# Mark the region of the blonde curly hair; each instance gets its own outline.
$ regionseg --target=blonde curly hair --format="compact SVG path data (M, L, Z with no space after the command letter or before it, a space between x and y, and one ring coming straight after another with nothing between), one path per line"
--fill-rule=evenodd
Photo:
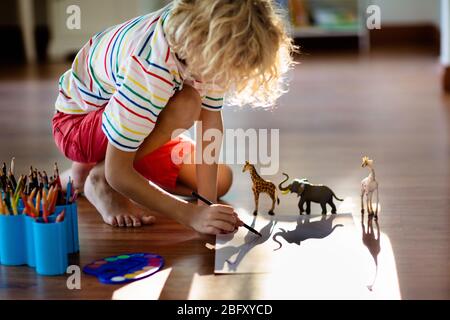
M293 52L297 50L286 31L281 11L277 9L272 0L174 0L172 11L165 27L169 44L178 56L186 62L188 72L203 81L213 82L227 91L227 99L229 103L239 105L250 104L254 106L272 106L278 97L286 91L284 76L293 64Z

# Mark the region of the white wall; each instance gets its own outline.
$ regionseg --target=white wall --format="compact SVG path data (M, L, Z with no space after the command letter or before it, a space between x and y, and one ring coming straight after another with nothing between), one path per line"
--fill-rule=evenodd
M441 63L445 66L450 66L450 0L440 0L441 4L441 22L442 20L441 27Z
M46 0L49 2L51 25L51 32L53 36L50 48L50 55L54 60L62 57L69 52L81 47L91 36L107 27L124 21L132 17L150 12L159 9L171 0L56 0ZM382 24L389 25L406 25L428 23L432 23L439 27L440 23L440 0L360 0L369 3L375 4L380 6L382 15ZM78 4L82 9L82 30L66 30L65 23L66 14L64 9L70 4Z
M145 15L144 14L158 10L166 4L170 2L170 0L138 0L138 6L139 14Z
M109 27L126 21L131 18L157 10L165 5L167 0L95 0L47 0L48 2L50 25L52 37L50 44L49 53L50 59L55 60L61 60L71 53L76 52L95 34ZM69 30L66 26L66 20L68 16L66 12L67 6L75 4L81 8L81 30Z
M440 0L372 0L369 2L380 6L382 17L382 24L393 25L406 25L411 24L432 23L439 27L440 23Z

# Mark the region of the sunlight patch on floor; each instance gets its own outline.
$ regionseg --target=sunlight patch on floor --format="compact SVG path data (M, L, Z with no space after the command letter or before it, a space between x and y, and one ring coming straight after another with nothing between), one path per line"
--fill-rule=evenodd
M130 283L118 289L113 293L112 300L158 300L166 282L171 272L172 268L167 268L151 276L141 280Z
M381 231L376 220L368 219L366 214L363 225L360 219L353 217L351 227L352 232L343 233L338 237L333 238L332 244L322 239L307 239L308 243L299 246L295 244L283 243L286 253L274 260L270 254L258 255L251 255L254 265L265 264L270 271L263 273L254 273L215 275L194 275L189 294L189 299L344 299L394 299L401 299L395 259L392 247L388 236ZM356 212L356 207L351 198L346 198L338 212ZM285 221L295 220L297 216L286 215L278 217ZM311 216L311 222L324 218L320 216ZM249 221L248 211L240 208L236 211L246 214ZM266 216L257 218L263 221L270 219ZM301 254L296 255L297 250L302 250Z

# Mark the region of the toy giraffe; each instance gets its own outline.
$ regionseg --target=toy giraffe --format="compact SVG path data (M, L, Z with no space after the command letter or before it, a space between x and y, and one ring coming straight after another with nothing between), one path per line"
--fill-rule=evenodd
M256 216L258 212L259 197L260 193L267 193L272 200L272 206L269 212L268 211L269 215L274 215L275 202L280 203L280 201L276 194L276 187L274 183L267 181L260 177L256 171L255 166L246 161L243 168L243 172L250 171L250 173L253 185L252 188L254 194L255 208L253 214Z
M367 157L362 157L362 167L368 167L371 173L366 178L361 181L361 213L364 214L364 196L366 196L366 205L369 215L375 215L376 220L378 217L379 202L378 189L378 183L375 178L375 172L373 168L373 161ZM374 212L372 205L372 199L374 191L376 191L376 211Z

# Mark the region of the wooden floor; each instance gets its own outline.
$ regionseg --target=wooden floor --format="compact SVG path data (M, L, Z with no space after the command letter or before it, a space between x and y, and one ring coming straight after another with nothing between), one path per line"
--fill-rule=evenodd
M225 123L227 128L280 128L280 154L278 174L269 179L279 182L283 171L298 177L309 177L311 181L329 185L341 196L353 199L355 219L359 219L359 181L369 173L360 166L361 155L374 157L382 208L380 223L381 230L390 242L397 275L402 299L450 299L450 148L450 98L441 93L438 58L425 52L406 52L379 53L363 57L352 55L304 55L293 73L289 92L280 100L278 108L272 111L254 110L225 110ZM209 298L247 298L272 297L256 283L265 279L260 275L213 276L214 252L205 248L205 241L215 242L212 238L202 237L166 219L159 219L155 226L132 230L118 230L103 224L92 206L83 199L79 203L81 253L71 258L71 262L82 266L94 259L121 253L144 251L158 253L166 258L166 271L160 285L147 289L162 299L183 299L195 297L191 291L194 286ZM50 120L57 91L57 77L67 66L54 65L37 68L7 68L0 71L0 160L6 160L13 156L17 157L17 170L25 170L30 165L48 169L56 159L64 166L70 165L58 153L51 137ZM120 287L102 285L90 277L82 275L82 290L67 290L65 277L39 277L29 267L0 267L0 299L82 299L111 299ZM239 208L253 209L249 177L241 172L241 165L234 165L235 178L233 187L224 200ZM283 196L278 212L296 212L296 197ZM204 275L201 287L195 282ZM381 250L389 250L384 242Z

